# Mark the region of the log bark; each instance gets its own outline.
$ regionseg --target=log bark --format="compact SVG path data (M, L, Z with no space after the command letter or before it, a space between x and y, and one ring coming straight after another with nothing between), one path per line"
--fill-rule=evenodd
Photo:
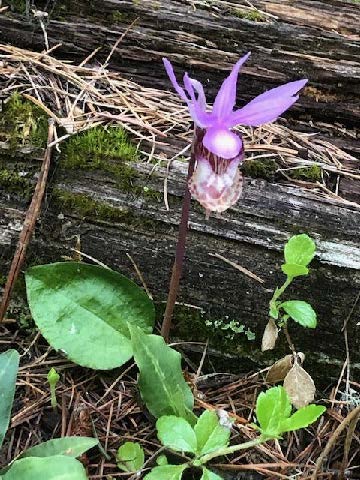
M68 3L56 2L50 13L47 29L50 46L61 43L57 53L76 61L82 60L101 45L103 50L96 56L98 60L104 59L120 35L126 33L111 59L110 68L120 71L143 84L159 87L168 88L168 80L163 71L161 59L165 54L177 65L194 72L199 80L208 81L210 86L217 86L231 64L247 51L252 51L253 59L244 67L239 88L239 99L242 103L267 88L301 77L309 78L310 82L294 115L302 114L305 119L310 113L313 120L344 122L348 126L359 125L360 113L360 38L359 5L347 0L314 1L310 0L286 0L282 1L254 0L253 4L261 11L258 18L267 21L253 21L248 19L249 7L238 2L222 1L217 2L148 0L139 2L127 0L82 0ZM44 48L44 35L36 19L9 12L0 16L1 41L40 51ZM37 8L43 8L50 2L38 1ZM135 26L128 27L136 19Z
M360 151L356 139L360 115L359 6L349 1L253 0L253 4L268 15L265 22L252 21L235 12L240 2L172 1L130 1L110 0L55 4L47 28L50 46L62 42L55 54L80 62L101 44L103 48L96 60L103 60L119 36L128 31L113 55L109 68L117 70L143 84L169 89L169 84L161 66L161 57L167 55L180 70L185 68L210 85L218 86L232 63L248 50L252 50L254 60L245 67L239 85L239 102L244 101L268 88L299 77L310 77L310 86L306 89L299 105L287 114L289 124L306 131L315 131L356 155ZM235 207L222 216L206 220L203 211L194 203L191 215L190 230L180 301L193 306L178 308L175 333L183 339L204 341L209 334L213 338L211 358L225 358L226 370L230 366L226 354L232 355L231 364L235 370L261 366L285 353L285 343L270 356L259 353L262 332L267 320L268 304L273 288L284 280L280 268L284 242L294 233L307 232L317 243L318 253L308 278L297 280L289 295L311 302L318 314L319 326L315 332L291 326L290 330L297 348L308 354L308 371L327 382L338 375L346 357L342 327L360 286L360 211L357 206L323 199L295 186L275 184L260 180L246 179L243 197ZM160 312L164 305L173 258L187 166L175 161L168 180L170 211L166 210L162 199L165 170L159 167L150 175L152 165L138 164L138 186L150 188L152 198L119 189L113 178L104 172L72 171L56 168L49 187L43 215L33 242L28 264L57 260L70 254L78 234L84 252L117 270L137 278L127 253L136 261L157 303ZM0 266L3 274L7 271L24 217L27 203L22 196L3 188L0 192ZM44 49L43 33L38 24L15 12L0 15L1 41L36 50ZM235 320L254 331L258 337L251 343L239 334L232 343L226 338L227 332L213 326L204 327L206 322ZM360 371L358 323L360 311L358 305L348 325L351 358L354 375ZM216 252L266 280L263 286L215 257ZM358 184L348 179L348 198L356 200ZM38 1L36 6L41 9L46 2ZM134 19L137 23L127 31Z
M298 298L311 302L318 314L319 326L315 332L291 325L290 329L296 346L307 354L310 373L327 381L339 374L345 355L342 326L360 287L360 245L358 237L360 226L360 209L327 200L323 202L297 187L273 184L261 180L247 179L243 197L235 207L222 216L214 217L207 221L203 211L194 202L190 220L190 234L179 301L194 306L177 311L175 334L189 340L205 340L208 335L212 336L213 358L220 358L216 351L227 349L228 354L236 355L231 362L234 369L265 365L270 359L279 357L287 349L284 342L272 355L259 354L261 335L267 321L268 304L274 288L284 280L280 267L284 242L294 233L306 232L316 240L318 253L308 278L296 281L287 298ZM161 198L165 170L160 168L150 175L151 165L139 164L137 184L159 193L159 198L154 201L120 190L111 176L101 172L72 171L58 170L48 193L43 215L33 242L30 263L57 261L63 256L71 256L76 237L80 234L82 251L119 271L137 278L127 253L134 259L157 303L159 312L163 309L175 247L181 204L180 200L185 187L186 165L178 161L174 166L168 179L170 212L166 210ZM26 206L2 190L0 206L0 238L2 271L6 271L24 216ZM240 334L234 342L226 340L226 332L214 327L205 327L205 322L219 320L226 323L234 319L256 333L256 340L250 343ZM358 329L359 305L348 325L353 372L359 371L360 366ZM265 280L264 286L213 256L219 254L251 271ZM84 198L94 200L89 209L84 203Z

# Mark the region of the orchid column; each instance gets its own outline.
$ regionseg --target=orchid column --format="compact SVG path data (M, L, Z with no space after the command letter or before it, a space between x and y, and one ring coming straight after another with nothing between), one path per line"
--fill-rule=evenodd
M194 122L194 135L188 173L188 183L184 197L176 255L171 278L169 295L161 332L165 339L168 339L173 311L177 295L185 250L185 243L188 224L190 201L191 194L205 209L207 216L212 212L222 212L235 204L241 195L242 187L242 175L238 168L244 157L244 146L240 133L231 130L238 125L258 126L275 120L298 100L297 92L307 83L306 79L288 83L261 94L242 108L234 111L236 99L236 87L238 75L241 67L249 57L249 52L235 64L230 74L224 81L215 99L212 110L208 111L203 87L201 83L189 77L186 72L183 78L184 89L178 84L171 64L167 59L163 59L166 71L176 91L183 101L187 103L190 114Z

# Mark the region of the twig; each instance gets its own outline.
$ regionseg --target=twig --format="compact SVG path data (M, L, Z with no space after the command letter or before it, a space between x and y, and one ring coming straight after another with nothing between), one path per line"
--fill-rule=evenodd
M348 425L350 425L354 418L358 418L360 414L360 406L358 406L348 414L346 418L340 423L329 439L324 449L318 458L313 472L310 480L317 480L320 469L324 460L327 456L334 445L336 441L339 436Z
M229 260L220 254L216 253L209 253L209 255L220 259L227 263L233 267L246 275L262 284L264 283L264 280L259 277L244 267L237 264L236 263Z
M27 247L30 241L37 220L40 212L42 200L44 195L51 159L51 147L48 146L46 149L40 173L31 202L24 221L23 228L20 235L17 247L10 269L4 291L0 307L0 323L3 319L8 307L12 291L21 269L25 258ZM47 145L51 144L54 134L54 123L51 118L49 121Z

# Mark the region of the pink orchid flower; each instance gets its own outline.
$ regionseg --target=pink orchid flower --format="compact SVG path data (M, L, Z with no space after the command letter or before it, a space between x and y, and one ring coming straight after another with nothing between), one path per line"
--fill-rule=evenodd
M211 111L207 110L206 98L202 84L198 81L190 78L186 72L183 78L184 89L178 84L171 63L165 57L163 60L166 71L176 91L183 101L187 103L191 115L195 124L195 137L194 148L196 160L196 167L193 175L189 182L189 188L192 194L207 211L222 212L237 202L241 194L242 186L242 177L238 167L244 156L243 142L240 134L231 130L238 125L257 126L274 121L298 100L298 92L307 83L307 79L295 81L270 90L258 96L242 108L235 110L237 78L241 67L249 57L249 52L235 64L230 74L224 81L216 97Z

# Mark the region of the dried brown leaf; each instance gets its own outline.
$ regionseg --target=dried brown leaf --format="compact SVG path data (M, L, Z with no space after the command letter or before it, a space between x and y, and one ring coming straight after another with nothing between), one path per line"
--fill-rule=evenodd
M276 341L278 337L278 329L276 325L274 319L270 318L265 328L262 340L262 344L261 349L263 352L268 350L272 350L275 347Z
M274 384L284 380L286 376L292 367L292 363L293 355L289 354L275 362L271 367L268 372L266 376L266 382Z
M311 376L296 362L290 370L286 376L284 380L284 387L290 398L293 405L298 409L303 407L309 404L314 400L316 388L313 380Z

